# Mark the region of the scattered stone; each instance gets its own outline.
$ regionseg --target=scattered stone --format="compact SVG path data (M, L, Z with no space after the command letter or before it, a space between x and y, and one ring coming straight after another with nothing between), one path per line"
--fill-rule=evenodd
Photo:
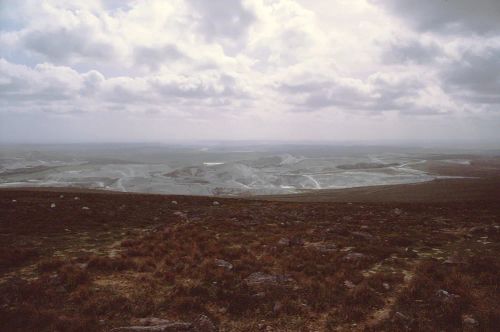
M352 235L356 238L368 241L370 241L374 239L374 236L369 233L365 232L351 232Z
M58 293L65 293L67 291L65 287L61 285L60 285L56 287L55 290Z
M442 301L448 303L452 302L459 298L460 298L460 296L455 294L449 293L448 291L441 289L436 292L437 297Z
M176 205L178 204L178 202L174 200L173 201L172 199L171 204Z
M276 301L274 304L273 308L273 312L276 314L280 312L282 310L283 306L283 305L280 301Z
M290 240L287 238L282 238L278 241L278 245L283 246L290 246Z
M291 281L289 277L282 275L272 275L261 272L254 272L245 279L244 280L247 285L252 287L265 286L274 286L287 283Z
M265 298L266 294L265 292L258 292L254 294L253 297L257 299L261 299Z
M177 211L172 214L175 215L181 218L186 219L187 219L187 214L185 212L179 211Z
M200 315L193 323L193 331L200 332L214 332L218 331L218 330L215 325L208 317L204 315Z
M12 199L12 203L16 203L18 201L16 199Z
M352 289L356 287L356 285L350 281L349 280L345 280L344 282L344 286L348 288L348 289Z
M409 316L405 315L404 314L400 312L396 312L394 316L397 319L405 322L409 322L413 321Z
M79 200L80 198L76 196L75 195L74 200Z
M293 237L290 241L289 245L292 246L303 246L304 244L304 242L302 238L298 237Z
M478 323L476 319L473 316L469 315L463 315L462 317L462 321L463 325L470 326L474 326L478 325Z
M192 323L178 322L169 322L168 323L159 325L147 326L137 326L121 327L112 329L111 332L135 332L139 331L146 332L166 332L189 331L194 331Z
M59 197L59 198L63 199L64 197L65 196L61 194Z
M397 208L396 208L392 210L391 213L396 216L398 216L402 215L403 211L401 209Z
M409 258L418 258L418 253L416 251L409 247L405 248L405 256Z
M162 231L164 235L170 235L172 232L172 228L168 226L164 226L166 227L163 227Z
M50 207L53 208L57 207L56 206L56 204L55 203L51 203Z
M150 317L146 318L141 318L136 322L142 326L152 326L165 325L171 323L171 321L164 319L157 318L153 317Z
M312 248L321 252L324 253L336 252L337 250L337 248L335 244L331 243L315 242L317 243L310 243L306 244L306 247Z
M352 253L348 253L343 259L344 261L353 262L363 260L367 258L367 256L361 253L351 252Z
M463 258L456 254L453 255L448 257L443 263L443 264L452 265L456 265L465 264L465 260Z
M213 201L212 205L217 206L221 204L217 201Z
M219 267L221 267L227 270L231 270L233 269L233 265L230 263L224 260L220 259L216 259L215 261L215 265Z
M88 263L77 263L76 266L81 269L84 270L86 270L88 266Z
M346 227L342 225L334 225L334 226L327 228L325 231L328 233L342 235L348 235L349 233Z
M389 289L390 291L390 285L388 283L384 282L382 285L384 289L388 291Z
M84 206L83 205L82 210L90 210L90 208L86 206Z

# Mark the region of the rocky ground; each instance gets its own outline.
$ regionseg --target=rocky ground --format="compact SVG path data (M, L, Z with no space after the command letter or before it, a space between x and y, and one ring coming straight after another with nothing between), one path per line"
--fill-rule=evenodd
M500 325L500 197L491 189L464 199L418 201L337 202L291 201L287 202L200 197L126 194L70 190L12 190L0 190L0 320L3 331L403 331L496 331Z

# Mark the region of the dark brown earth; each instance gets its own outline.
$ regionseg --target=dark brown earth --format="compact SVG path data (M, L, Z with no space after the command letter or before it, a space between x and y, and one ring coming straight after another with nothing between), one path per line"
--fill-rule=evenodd
M500 325L500 184L496 162L483 162L458 171L455 166L441 171L478 177L473 179L453 179L413 185L370 187L281 197L263 197L259 200L113 193L72 189L0 189L0 324L2 331L107 331L121 327L121 331L496 331ZM450 167L433 164L424 167Z

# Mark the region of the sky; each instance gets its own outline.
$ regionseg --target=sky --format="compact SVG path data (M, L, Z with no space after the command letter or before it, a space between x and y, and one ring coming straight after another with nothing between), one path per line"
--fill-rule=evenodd
M389 0L105 0L0 0L0 143L19 142L165 142L217 140L343 141L426 140L500 141L500 0L429 0L411 1Z

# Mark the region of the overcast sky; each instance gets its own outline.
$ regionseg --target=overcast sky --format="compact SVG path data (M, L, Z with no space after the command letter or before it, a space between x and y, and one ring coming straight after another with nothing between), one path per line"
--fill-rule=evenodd
M0 142L158 141L201 140L325 140L330 141L420 139L500 140L500 0L488 0L148 0L134 1L0 0Z

